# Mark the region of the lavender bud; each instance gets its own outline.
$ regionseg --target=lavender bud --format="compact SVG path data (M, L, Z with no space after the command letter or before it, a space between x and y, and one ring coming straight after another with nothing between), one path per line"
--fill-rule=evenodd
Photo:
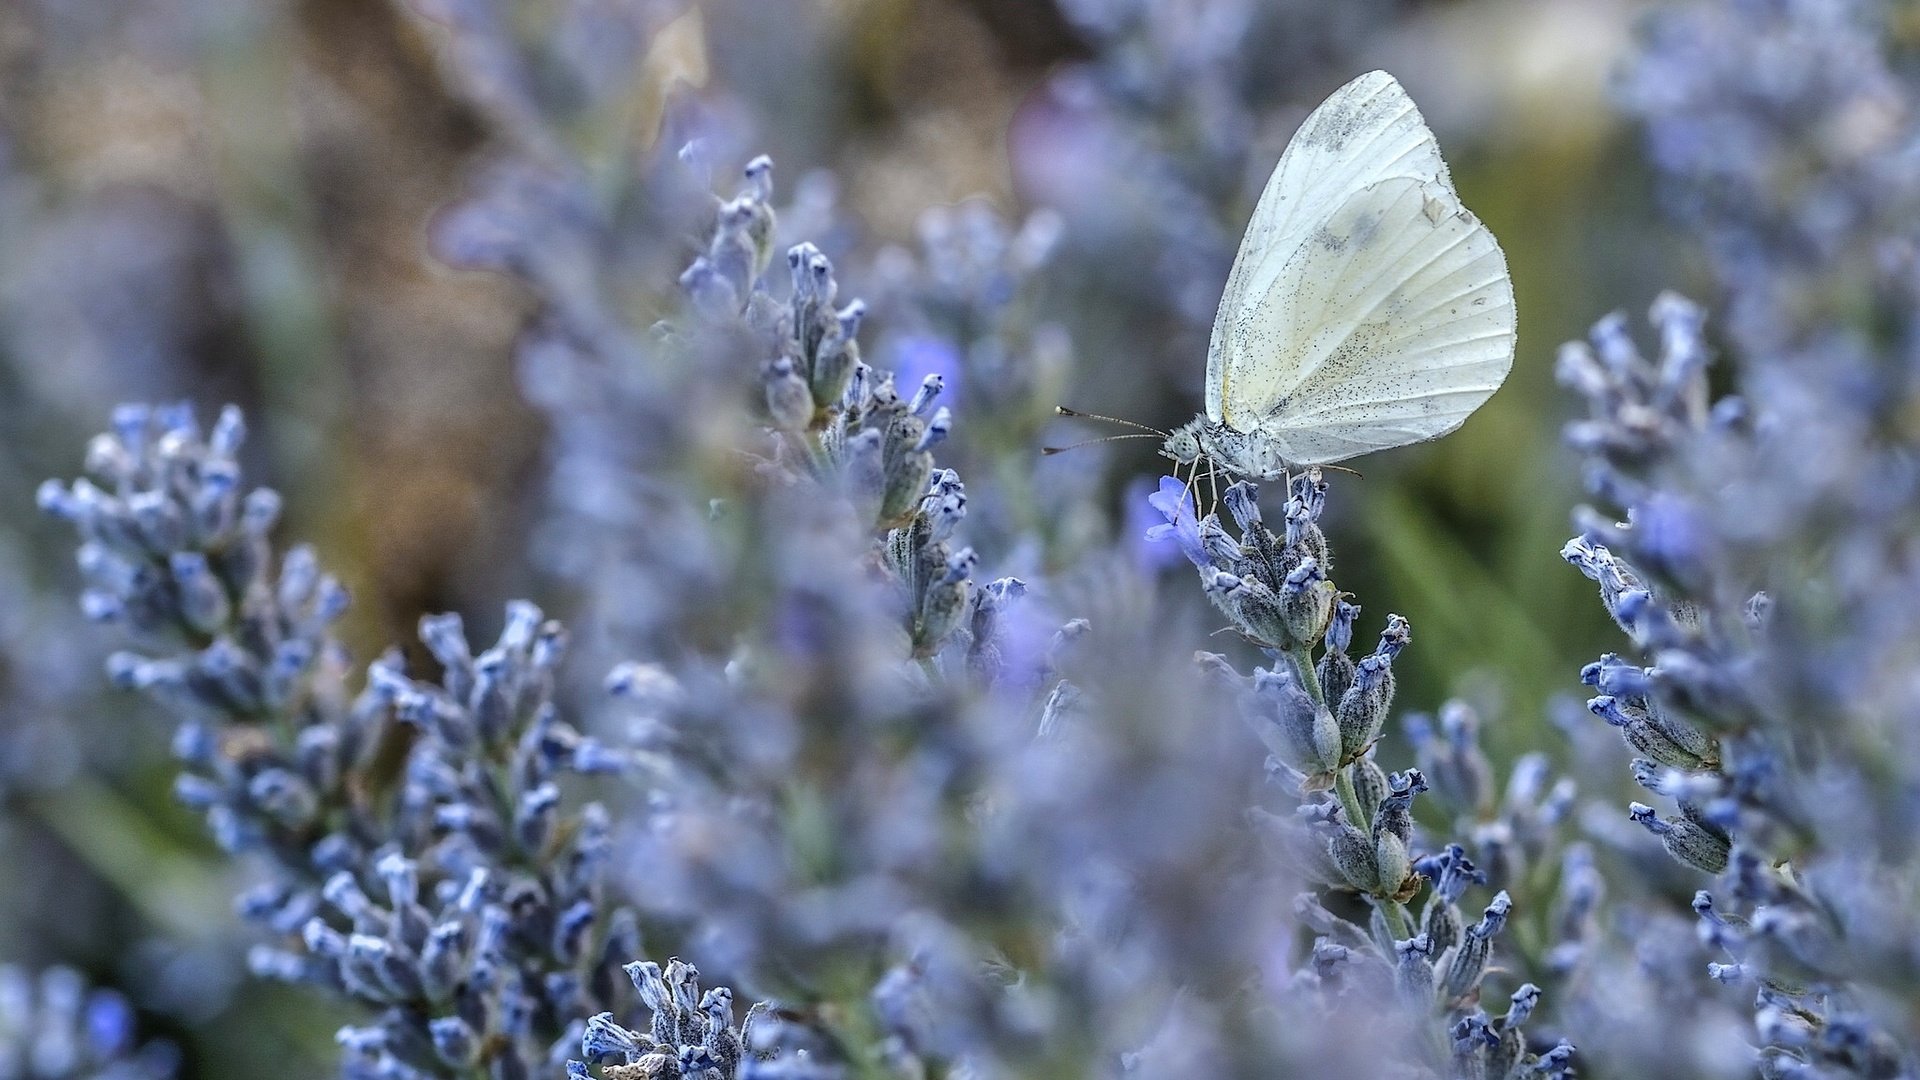
M617 1064L633 1064L643 1052L651 1050L657 1041L637 1034L617 1024L610 1013L603 1012L588 1019L581 1046L582 1056L589 1064L612 1060Z
M558 787L550 782L540 785L524 794L515 813L514 829L516 841L522 851L537 857L544 849L553 831L554 824L557 819L560 794Z
M457 1069L469 1068L478 1060L480 1049L480 1040L472 1028L458 1016L435 1017L427 1023L435 1051L443 1062Z
M1351 824L1339 822L1328 842L1328 854L1341 874L1352 887L1364 893L1377 895L1382 892L1381 879L1375 858L1375 846L1365 832Z
M809 374L809 391L817 409L823 411L841 404L847 395L855 372L860 366L860 347L855 338L866 309L863 302L856 299L838 314L818 345Z
M1417 935L1411 939L1395 942L1395 950L1398 960L1395 971L1395 983L1402 1000L1422 1016L1433 1009L1435 1002L1434 969L1430 959L1432 951L1430 941L1423 935Z
M169 567L178 598L182 618L195 629L205 633L214 633L224 627L231 614L231 606L225 589L211 571L205 555L198 552L176 552L169 556Z
M897 522L915 508L928 489L933 469L933 457L922 451L909 449L897 455L886 465L879 519L882 524Z
M769 415L774 425L783 430L795 432L805 431L812 422L815 414L815 403L806 383L795 370L793 362L788 357L780 357L769 365L764 377L766 402Z
M924 416L944 389L945 379L936 372L925 377L908 405L908 412L916 416Z
M1375 862L1382 890L1389 895L1400 891L1412 868L1409 846L1412 828L1411 805L1413 797L1428 788L1424 779L1417 769L1410 769L1406 773L1389 776L1389 795L1380 802L1372 823L1372 835L1375 851Z
M432 927L421 950L420 968L422 985L426 994L433 1000L445 1000L457 986L468 943L467 927L461 922L447 922Z
M1288 635L1278 599L1260 582L1223 571L1203 572L1203 581L1207 594L1217 608L1229 617L1237 627L1255 639L1278 648L1288 641Z
M971 586L970 576L979 559L971 547L956 552L947 558L943 574L927 589L914 633L915 655L923 657L932 656L959 625L965 613Z
M947 438L950 432L952 422L950 410L943 406L937 409L927 421L924 429L914 448L916 452L925 453Z
M1731 844L1726 839L1688 818L1660 819L1651 807L1636 802L1630 805L1630 819L1642 825L1659 837L1669 854L1684 864L1712 875L1718 875L1727 869Z
M276 820L284 824L297 826L312 820L320 802L311 787L297 775L285 769L273 768L261 771L252 777L247 786L248 798L262 810Z
M569 906L556 918L551 950L554 958L564 964L571 964L582 954L587 937L593 927L597 914L597 908L591 899L582 899Z
M244 535L263 540L277 523L282 512L283 500L277 492L268 488L256 488L243 499L240 523Z
M1636 704L1608 695L1601 695L1589 700L1588 709L1619 730L1630 747L1659 763L1682 769L1699 769L1715 767L1718 763L1718 749L1712 738L1683 723L1666 720L1662 711L1651 706L1651 702Z
M1463 920L1455 904L1442 899L1437 889L1429 898L1422 914L1421 930L1430 940L1435 950L1444 954L1461 940L1463 929Z
M1249 482L1241 481L1229 486L1223 494L1223 500L1235 522L1244 534L1262 527L1262 519L1257 499L1258 488Z
M1352 778L1356 802L1368 816L1367 821L1358 823L1364 827L1370 826L1373 812L1388 795L1390 790L1389 777L1369 754L1360 758L1352 763Z
M1458 945L1442 959L1438 981L1442 1000L1449 1002L1465 1001L1477 993L1480 980L1485 971L1490 951L1490 941L1504 926L1512 905L1506 891L1500 891L1486 909L1480 922L1465 930Z
M1267 748L1284 762L1311 777L1329 777L1339 766L1340 739L1338 727L1331 713L1316 704L1289 671L1256 669L1248 719Z
M1344 759L1352 759L1365 751L1378 736L1391 705L1395 684L1389 657L1375 653L1363 658L1358 665L1350 685L1339 700L1336 715L1341 737L1341 753Z
M1353 624L1360 611L1358 606L1335 597L1324 638L1325 649L1315 671L1321 683L1323 700L1338 704L1351 684L1354 676L1355 664L1346 652L1350 644Z
M186 773L174 777L173 796L182 806L195 811L205 811L220 803L224 796L224 791L217 783L204 777Z
M1327 578L1318 561L1309 556L1288 574L1278 592L1282 621L1291 641L1310 643L1320 640L1329 626L1337 590Z

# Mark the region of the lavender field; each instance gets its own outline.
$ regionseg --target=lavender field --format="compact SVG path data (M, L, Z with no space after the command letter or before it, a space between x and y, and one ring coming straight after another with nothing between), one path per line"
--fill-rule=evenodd
M0 1080L348 1077L354 1080L1011 1080L1920 1078L1920 7L1898 0L15 0L0 6L0 890ZM1334 454L1324 424L1262 471L1258 443L1180 448L1195 412L1220 420L1218 372L1239 294L1241 235L1279 236L1261 192L1309 110L1373 70L1392 72L1445 157L1422 174L1426 219L1491 249L1485 269L1505 376L1418 393L1469 400L1456 419ZM1394 350L1319 382L1377 412ZM1305 255L1271 262L1283 308L1333 289ZM1299 251L1387 244L1333 216L1298 228Z

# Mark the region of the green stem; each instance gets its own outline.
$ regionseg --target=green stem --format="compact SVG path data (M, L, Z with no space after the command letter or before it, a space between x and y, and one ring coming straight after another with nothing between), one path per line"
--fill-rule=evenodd
M69 850L118 890L151 926L182 940L202 940L207 936L208 914L230 908L231 900L215 868L195 855L182 853L178 845L143 807L105 786L85 780L76 780L26 802L28 813L61 839Z
M1370 828L1372 816L1370 812L1362 812L1352 780L1352 765L1338 768L1335 773L1335 789L1347 821L1355 827L1364 831Z
M1299 682L1308 693L1317 707L1326 708L1326 702L1314 667L1310 645L1299 645L1287 652Z
M1400 902L1388 899L1377 899L1376 903L1387 921L1390 931L1397 941L1411 939L1414 935L1410 915Z

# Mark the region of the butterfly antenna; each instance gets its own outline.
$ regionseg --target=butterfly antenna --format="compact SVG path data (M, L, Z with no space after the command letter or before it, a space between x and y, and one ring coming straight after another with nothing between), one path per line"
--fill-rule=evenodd
M1323 464L1317 467L1324 469L1329 469L1353 475L1357 478L1364 479L1364 475L1357 470L1342 466L1330 464Z
M1255 647L1263 649L1271 649L1272 647L1269 643L1262 641L1236 626L1229 625L1220 628L1207 635L1212 638L1225 634L1236 634Z
M1085 446L1125 439L1154 438L1159 438L1159 434L1137 433L1127 433L1089 439L1059 447L1042 447L1042 455L1054 455Z
M1168 432L1134 421L1072 409L1065 406L1056 406L1056 414L1066 417L1092 419L1127 426L1165 438L1169 436Z

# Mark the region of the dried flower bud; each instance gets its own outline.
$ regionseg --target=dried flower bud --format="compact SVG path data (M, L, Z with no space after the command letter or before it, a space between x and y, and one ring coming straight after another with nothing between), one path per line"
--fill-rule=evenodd
M1403 1002L1423 1016L1435 1007L1435 972L1431 961L1432 949L1430 941L1422 934L1410 939L1396 942L1395 947L1398 962L1396 966L1396 987Z
M1372 835L1375 851L1375 863L1384 895L1399 893L1412 868L1409 847L1412 829L1411 806L1413 797L1428 787L1418 770L1411 770L1389 777L1389 794L1380 802L1372 823Z
M1718 767L1719 751L1712 738L1682 722L1668 720L1662 711L1645 699L1636 702L1601 694L1588 702L1588 709L1612 726L1619 728L1628 745L1656 762L1682 769L1701 769Z
M1390 785L1388 775L1369 754L1352 763L1352 778L1356 802L1368 815L1367 821L1359 824L1370 826L1374 810L1390 793Z
M1334 833L1328 840L1328 854L1349 885L1364 893L1377 895L1382 891L1380 874L1375 859L1375 845L1361 829L1342 821L1337 824Z
M769 364L765 378L765 391L768 413L775 426L788 431L805 431L813 419L815 405L806 383L796 372L792 359L781 357Z
M1687 818L1660 819L1651 807L1636 802L1630 805L1630 818L1658 836L1669 854L1682 863L1706 873L1716 875L1726 870L1731 846L1726 838Z
M1290 642L1311 643L1317 641L1324 635L1330 621L1337 590L1327 578L1316 559L1306 558L1287 575L1278 591L1282 621Z
M1249 699L1248 719L1268 749L1289 765L1311 777L1330 777L1339 764L1339 732L1332 715L1301 688L1292 672L1282 669L1256 669L1253 694Z

